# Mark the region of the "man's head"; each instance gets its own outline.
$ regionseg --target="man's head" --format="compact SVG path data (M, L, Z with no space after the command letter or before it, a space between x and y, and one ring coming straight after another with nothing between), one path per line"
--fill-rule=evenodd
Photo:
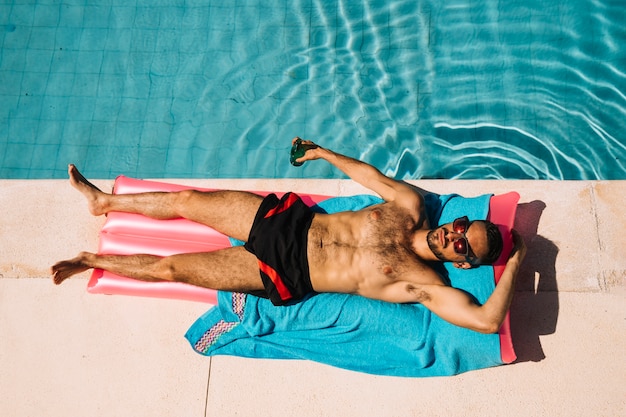
M427 236L428 247L439 260L453 262L456 267L463 268L469 268L476 265L494 263L501 254L503 244L502 237L497 226L486 220L469 221L467 217L456 218L452 223L445 224L429 232Z

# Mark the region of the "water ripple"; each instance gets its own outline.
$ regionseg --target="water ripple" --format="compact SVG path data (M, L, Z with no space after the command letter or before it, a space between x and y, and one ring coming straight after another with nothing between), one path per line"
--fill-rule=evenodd
M488 177L509 178L565 179L623 178L626 150L622 129L626 108L624 75L615 63L624 61L624 50L615 49L618 39L626 40L624 29L615 23L609 7L592 13L597 4L571 4L546 5L547 10L522 5L518 14L497 13L493 4L484 4L476 9L454 8L448 26L437 26L436 37L445 53L437 54L436 71L451 75L437 77L434 89L454 93L453 98L445 94L434 95L430 120L422 124L422 151L425 159L437 154L438 167L423 175L438 177L461 177L483 171ZM474 157L475 168L465 168L467 156L461 165L454 153L463 149L468 154L487 147L492 154L483 156L492 165L487 169ZM590 21L576 8L592 14ZM505 160L504 164L493 159Z

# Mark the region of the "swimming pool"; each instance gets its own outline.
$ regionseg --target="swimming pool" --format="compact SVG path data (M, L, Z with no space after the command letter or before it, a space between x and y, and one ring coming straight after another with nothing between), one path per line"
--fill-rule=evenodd
M341 173L320 162L293 168L288 163L289 141L295 134L369 162L395 178L626 179L626 139L623 132L626 119L626 9L622 1L603 0L537 1L378 1L374 2L241 0L224 7L217 1L39 1L0 3L0 178L65 178L67 162L75 162L89 177L112 178L119 174L147 178L342 178Z

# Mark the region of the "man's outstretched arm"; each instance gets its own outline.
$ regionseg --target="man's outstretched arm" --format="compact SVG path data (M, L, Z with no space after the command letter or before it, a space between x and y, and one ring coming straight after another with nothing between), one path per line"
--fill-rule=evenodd
M519 234L513 230L514 247L499 281L493 293L483 305L477 305L468 294L463 291L447 286L434 285L419 289L419 302L443 319L453 324L483 333L494 333L498 331L504 320L511 304L515 288L515 283L519 268L526 254L526 247L523 240Z
M414 207L417 201L421 201L419 194L406 184L388 177L383 174L375 167L359 160L343 155L317 145L319 147L307 150L304 156L297 161L300 162L311 160L321 159L325 160L340 170L353 180L378 194L386 201L398 201L402 199L408 199L411 206ZM303 141L304 144L311 145L315 145L312 141Z

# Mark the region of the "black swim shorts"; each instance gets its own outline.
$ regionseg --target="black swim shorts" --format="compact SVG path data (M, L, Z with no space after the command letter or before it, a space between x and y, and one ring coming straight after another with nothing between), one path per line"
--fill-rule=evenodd
M287 193L279 200L275 194L268 195L263 201L257 213L247 241L244 248L257 257L261 276L265 289L265 295L275 305L284 305L290 302L297 301L313 291L310 279L307 255L307 241L308 233L314 214L311 210L296 194Z

